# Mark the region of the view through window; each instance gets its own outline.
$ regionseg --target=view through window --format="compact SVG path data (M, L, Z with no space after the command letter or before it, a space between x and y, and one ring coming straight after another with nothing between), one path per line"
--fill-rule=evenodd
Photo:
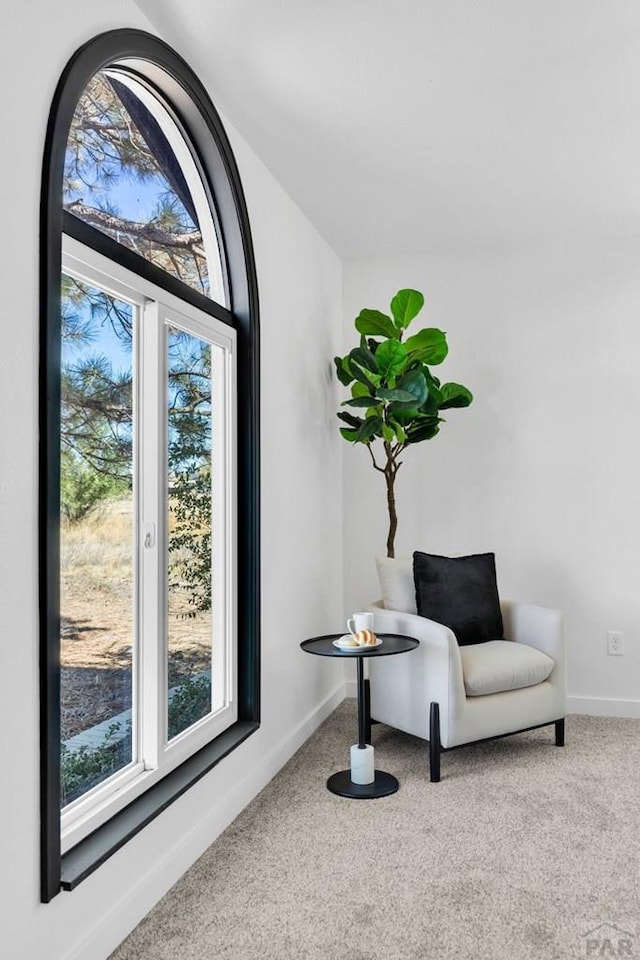
M212 345L204 315L191 330L189 322L173 324L160 312L146 309L157 301L145 290L120 298L111 292L112 282L87 282L102 266L62 273L60 465L61 563L60 601L61 685L61 807L65 809L120 772L156 766L167 744L229 704L229 654L224 621L226 541L224 490L229 467L224 443L230 411L224 396L226 353ZM116 71L97 73L86 87L74 114L67 144L63 201L65 209L205 295L210 295L212 274L222 291L221 257L205 241L193 194L205 196L194 166L179 161L181 138L173 120L145 87ZM156 591L144 573L144 551L160 552L159 567L164 586ZM163 439L154 464L143 482L146 437L156 434ZM149 368L155 366L161 389L148 388ZM157 723L157 705L165 703L164 722ZM159 683L165 688L162 697L148 691ZM148 494L156 483L158 496Z
M74 113L66 149L63 197L65 209L195 289L224 303L222 268L214 226L210 218L209 201L176 122L145 86L125 74L113 70L97 72L86 87Z
M132 761L132 722L134 614L134 577L132 341L134 326L132 307L96 288L63 274L62 282L61 509L61 803L65 805Z

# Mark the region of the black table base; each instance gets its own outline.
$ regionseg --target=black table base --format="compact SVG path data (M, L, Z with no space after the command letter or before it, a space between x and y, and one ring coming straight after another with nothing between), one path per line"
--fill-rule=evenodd
M375 781L369 784L356 784L351 779L351 769L333 774L327 781L327 788L333 793L342 797L360 799L370 799L384 797L397 792L399 783L396 777L383 771L375 770Z
M357 662L358 745L361 748L365 748L371 738L371 722L368 683L364 677L363 661L365 657L376 656L386 656L407 652L418 647L419 641L414 638L395 634L382 634L378 637L384 641L381 646L340 649L334 646L333 642L340 635L330 634L302 641L301 648L306 652L317 655L344 658L355 657ZM357 799L372 799L390 795L398 791L399 785L397 778L390 774L379 770L374 770L374 781L369 784L354 783L351 778L351 768L334 774L326 781L328 790L341 797Z

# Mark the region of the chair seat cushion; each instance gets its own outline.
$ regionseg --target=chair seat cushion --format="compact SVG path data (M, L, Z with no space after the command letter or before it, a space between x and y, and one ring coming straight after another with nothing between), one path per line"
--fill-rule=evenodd
M526 644L502 640L494 640L483 643L468 645L460 648L465 689L467 696L480 696L513 690L535 685L547 679L554 666L554 660L546 654Z

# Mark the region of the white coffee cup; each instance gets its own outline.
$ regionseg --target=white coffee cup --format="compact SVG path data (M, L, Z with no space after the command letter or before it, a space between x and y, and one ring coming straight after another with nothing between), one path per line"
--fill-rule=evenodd
M374 623L374 616L373 612L356 612L347 621L347 628L350 633L354 634L362 630L368 630L373 631Z

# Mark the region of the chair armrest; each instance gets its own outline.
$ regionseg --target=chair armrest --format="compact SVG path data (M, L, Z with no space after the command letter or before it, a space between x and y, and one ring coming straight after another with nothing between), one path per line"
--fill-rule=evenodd
M548 679L553 683L565 690L565 664L566 660L563 621L563 616L561 611L532 604L512 601L505 601L502 606L505 625L505 636L512 641L526 644L545 653L555 661L555 667Z
M422 642L447 650L449 655L461 663L457 641L452 630L444 625L424 617L413 614L388 609L384 607L382 601L377 601L366 608L375 614L374 631L384 633L401 633L408 636L414 637Z
M372 711L375 718L423 737L428 737L426 726L429 703L435 701L440 704L442 741L447 746L449 729L464 708L466 698L459 647L454 632L444 625L417 615L385 609L380 601L367 607L375 614L374 631L381 633L395 633L414 637L420 641L419 648L405 656L388 658L396 664L386 663L387 658L370 658L369 667L372 683ZM411 674L411 690L421 690L420 703L401 702L408 695L400 689L395 690L387 697L383 691L373 689L375 685L385 687L387 677L398 675L395 682L400 683L405 670ZM414 724L421 724L419 730Z

